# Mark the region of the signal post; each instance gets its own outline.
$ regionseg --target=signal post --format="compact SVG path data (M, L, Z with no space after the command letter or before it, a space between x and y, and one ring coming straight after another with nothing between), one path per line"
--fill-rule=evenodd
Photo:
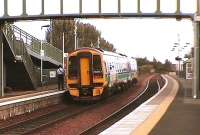
M195 19L194 24L193 22L194 28L194 65L193 63L194 67L193 84L193 98L200 98L199 82L200 80L199 81L200 71L199 73L200 68L199 70L200 56L199 48L200 42L200 20Z
M199 62L200 64L200 53L199 49L200 43L200 1L198 0L197 1L197 8L196 8L197 10L195 15L194 16L193 22L194 32L194 62L193 66L194 64L193 81L193 98L200 98L200 91L199 87L200 75Z

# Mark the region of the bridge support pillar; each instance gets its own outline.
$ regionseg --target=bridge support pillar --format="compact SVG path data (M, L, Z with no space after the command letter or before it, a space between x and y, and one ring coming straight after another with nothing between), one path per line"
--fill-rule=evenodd
M194 64L193 81L193 98L200 98L200 88L199 90L200 86L199 88L200 80L200 74L199 70L200 71L199 67L200 59L200 53L199 49L200 43L200 23L199 21L195 21L193 25L194 25L194 60L193 64L194 62L193 66Z
M3 70L4 65L3 56L3 30L2 32L3 27L3 23L1 21L0 23L0 96L4 96L4 70L3 72L4 68Z

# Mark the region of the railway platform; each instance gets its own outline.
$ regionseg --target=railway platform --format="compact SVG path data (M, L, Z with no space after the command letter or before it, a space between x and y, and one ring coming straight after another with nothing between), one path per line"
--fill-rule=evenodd
M198 99L192 99L192 82L191 80L187 81L187 80L180 79L181 87L178 92L174 100L165 114L161 119L150 132L149 135L195 135L199 135L200 133L199 123L200 119L199 115L200 113L200 100Z
M5 92L3 97L0 97L0 100L4 98L6 98L18 96L30 94L35 94L36 93L43 92L51 90L56 90L57 89L57 85L55 84L51 84L53 85L46 85L42 87L38 87L37 89L29 90L25 90L27 89L23 90L19 89L15 90L8 90Z
M153 135L190 135L188 134L195 135L199 135L200 131L198 124L200 120L199 114L200 110L199 105L200 107L200 101L197 99L193 100L190 96L192 91L192 81L180 79L179 83L174 77L165 75L166 83L164 87L154 96L145 102L136 109L119 121L117 122L107 129L100 133L100 135L108 135L112 133L114 135L148 135L146 134Z
M0 98L0 121L3 120L5 120L15 116L27 113L33 112L33 111L38 109L47 107L53 105L63 102L64 93L68 91L66 90L59 91L56 87L58 86L52 85L50 86L46 87L40 87L36 90L30 91L17 91L9 93L6 94L5 97Z

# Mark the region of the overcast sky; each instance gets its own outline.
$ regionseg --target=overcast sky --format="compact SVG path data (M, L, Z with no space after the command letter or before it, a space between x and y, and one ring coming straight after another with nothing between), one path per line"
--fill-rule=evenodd
M97 28L101 33L103 38L114 44L118 51L120 51L134 57L146 57L151 60L154 57L162 61L163 61L167 58L174 62L174 58L177 54L177 51L173 52L169 51L172 49L174 42L177 42L177 34L180 34L180 38L182 47L187 41L193 45L193 29L192 22L188 20L177 21L173 19L136 19L131 18L127 19L84 19L79 21L86 23L89 23L97 27ZM41 31L41 26L49 23L48 21L42 22L30 21L28 22L19 22L15 24L29 33L35 36L40 39L44 39L44 30ZM22 5L21 7L22 0L8 0L8 13L11 15L20 15L22 12ZM83 0L83 13L93 13L98 12L98 0ZM40 14L41 10L41 0L27 0L27 10L28 14ZM45 13L50 14L55 14L59 13L59 0L45 0ZM64 13L78 13L79 0L64 0ZM102 12L117 12L117 0L102 0ZM137 0L122 0L122 12L136 12ZM176 9L176 4L175 0L161 0L161 10L164 12L174 12ZM156 7L156 0L141 0L141 8L143 12L154 12ZM182 12L195 12L195 0L181 0L181 8ZM5 0L0 0L0 16L4 15L3 14L3 1ZM183 50L182 54L188 51L191 46Z

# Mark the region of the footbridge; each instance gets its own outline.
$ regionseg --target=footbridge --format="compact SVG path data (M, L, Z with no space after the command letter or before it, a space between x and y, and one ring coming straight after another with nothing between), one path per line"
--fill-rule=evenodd
M62 64L62 52L61 50L46 42L44 42L31 35L25 31L14 25L10 24L6 24L4 28L4 33L7 38L7 39L18 40L22 41L24 46L26 47L28 54L29 54L34 57L40 60L41 58L40 51L41 49L44 50L44 55L42 59L44 62L48 62L51 64L58 65ZM14 43L13 46L15 46L16 47ZM42 43L42 47L41 45Z
M4 58L4 64L6 68L5 72L6 76L4 80L5 81L7 86L14 88L27 89L34 89L41 85L40 76L41 76L40 71L41 64L41 60L40 49L44 50L44 56L42 56L43 66L43 68L48 68L46 69L53 68L57 68L57 66L62 64L62 51L47 43L43 42L31 35L14 25L6 23L3 28L3 43L5 44L3 49L5 53Z
M4 29L6 24L6 22L10 22L22 20L27 20L50 19L63 19L86 18L127 18L125 17L145 18L149 17L154 18L174 18L178 20L185 18L190 19L193 21L195 41L194 42L194 74L193 97L196 98L200 97L199 82L200 82L199 77L200 76L199 69L199 61L200 29L200 0L190 0L190 3L194 3L192 8L194 9L192 12L188 13L183 12L183 7L187 7L189 5L183 3L188 0L175 0L165 6L169 7L175 7L173 11L165 12L163 8L164 3L168 2L168 0L132 0L130 4L130 0L109 0L109 4L107 0L51 0L53 1L45 0L38 0L31 4L32 0L15 0L16 2L9 0L1 0L0 3L3 6L0 10L0 58L0 85L1 95L4 96L4 65L4 46L8 46L4 41L3 36L4 37L6 33ZM27 49L28 54L35 57L39 58L38 51L39 53L39 42L37 39L29 40L27 38L27 42L22 38L25 45ZM144 6L145 7L151 6L145 3L147 2L153 5L153 10L149 12L144 10ZM49 56L46 60L56 63L55 61L61 61L54 58L58 56L53 56L53 58ZM37 6L37 12L31 13L30 11L36 8ZM129 9L134 8L134 10L127 11L129 6ZM18 9L19 9L16 15L14 11ZM18 29L11 26L10 28L17 30ZM50 48L53 50L58 51L56 48ZM29 34L25 34L26 37ZM35 45L29 45L33 43ZM10 29L6 31L11 31ZM87 10L91 8L91 10ZM106 10L111 9L113 10ZM68 10L71 9L71 11Z

